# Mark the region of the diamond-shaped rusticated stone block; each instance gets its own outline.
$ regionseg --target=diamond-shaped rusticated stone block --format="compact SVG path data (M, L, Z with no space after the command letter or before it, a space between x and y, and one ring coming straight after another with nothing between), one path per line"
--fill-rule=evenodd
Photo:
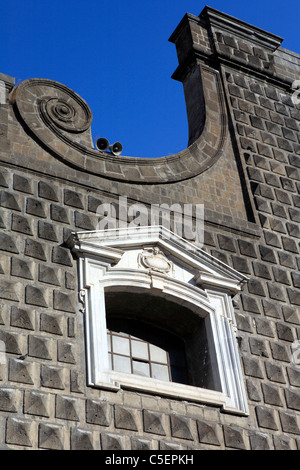
M75 364L76 362L76 355L75 348L76 350L76 345L70 342L63 341L59 341L58 344L57 354L57 358L59 362L63 362L71 364Z
M89 431L77 428L73 428L71 431L71 450L94 450L93 437L93 433Z
M53 366L43 365L42 364L41 371L41 386L53 389L64 390L66 386L66 381L65 376L66 374L65 369Z
M21 211L20 205L20 201L18 197L7 191L1 191L0 194L0 207L18 211Z
M10 235L4 232L3 232L1 233L0 234L0 250L12 253L19 253L19 251L16 245L16 241L13 236Z
M42 393L34 391L26 391L24 398L24 413L32 415L47 417L50 417L50 394Z
M5 345L5 352L7 353L18 354L24 354L26 349L26 337L25 335L13 332L9 332L2 330L0 330L0 339Z
M29 304L42 307L48 307L47 297L47 290L39 287L31 286L33 285L27 285L25 291L25 300L26 304Z
M1 388L0 391L0 411L15 412L17 412L18 406L20 400L19 391L15 389L5 388Z
M3 169L1 169L0 178L0 186L3 187L9 187L9 183L10 175L8 172Z
M249 436L251 450L270 450L270 446L268 440L268 436L267 434L259 433L251 433Z
M199 440L201 443L213 445L218 446L220 446L220 442L218 430L216 425L215 424L209 423L199 420L197 420L197 426L199 438Z
M46 218L46 215L44 206L44 202L42 202L39 200L31 198L28 198L27 200L26 211L28 214L33 215L37 217L44 218Z
M14 231L22 233L28 235L33 235L33 233L31 227L29 223L28 218L21 216L17 214L13 214L12 219L11 229Z
M49 267L43 264L42 263L39 267L39 272L38 277L39 281L45 283L53 285L58 286L60 285L59 278L59 273L58 269Z
M67 266L73 266L73 263L70 255L70 251L67 249L63 247L59 246L53 248L52 255L52 260L54 263L61 264Z
M25 243L25 255L44 261L48 260L47 259L45 252L45 247L39 242L31 239L27 239Z
M43 239L55 242L58 242L57 234L56 233L54 226L50 223L43 221L39 221L38 224L38 236Z
M51 360L53 355L54 355L54 341L51 339L42 336L38 336L30 335L29 338L29 355L37 358Z
M34 425L32 421L15 418L8 418L6 428L6 444L13 444L21 446L29 447L33 447L34 429L33 431Z
M15 306L12 306L11 310L10 319L10 325L16 327L29 330L34 330L35 322L35 314L34 310L28 309L19 308Z
M77 192L69 190L65 190L64 193L64 203L67 205L82 209L84 209L84 208L81 196Z
M75 308L74 304L76 298L74 294L69 294L56 290L55 290L53 294L53 306L55 310L60 310L66 312L75 313Z
M134 431L138 431L137 416L137 410L133 410L128 408L122 407L124 406L115 405L115 424L116 428L125 429Z
M246 448L245 440L244 435L244 431L241 429L236 427L232 427L228 425L224 425L224 435L225 443L226 447L243 450L247 449Z
M166 435L165 426L164 428L163 421L163 417L160 413L146 410L143 410L143 419L144 431L148 433L151 433L161 435Z
M18 277L19 277L32 280L33 278L32 271L33 273L33 263L29 262L16 258L12 258L11 261L11 275Z
M8 376L10 381L19 383L23 383L32 385L36 382L37 370L37 365L33 362L29 362L28 358L20 360L16 359L9 359L9 372Z
M152 441L144 439L142 439L132 438L131 447L132 450L150 450L153 448Z
M53 204L51 204L51 218L53 221L57 221L62 223L69 224L69 217L66 209L57 205Z
M14 301L19 301L20 295L20 287L21 287L20 283L18 283L10 281L4 279L0 279L0 299L4 299Z
M38 442L39 448L53 450L62 450L64 447L64 438L63 427L58 425L52 424L46 424L44 423L39 425Z
M111 422L112 418L111 411L111 407L108 403L91 400L90 399L86 401L86 422L92 424L103 426L109 426Z
M53 334L58 335L62 335L63 333L63 325L64 319L62 315L51 315L46 313L42 313L40 317L40 330L43 331Z
M191 425L191 419L187 418L181 416L173 415L171 417L171 432L172 436L178 438L182 439L193 440L194 439L192 434Z
M64 396L61 396L57 395L56 398L56 405L55 414L56 418L75 421L79 421L79 406L80 404L78 399Z
M32 189L30 180L22 176L15 174L13 177L13 189L22 192L32 194Z
M58 188L57 188L51 184L46 183L40 180L38 188L38 193L39 197L53 201L59 201L59 199L58 195L59 191Z
M120 436L115 434L111 434L101 433L101 449L104 450L125 450L125 440L124 436Z

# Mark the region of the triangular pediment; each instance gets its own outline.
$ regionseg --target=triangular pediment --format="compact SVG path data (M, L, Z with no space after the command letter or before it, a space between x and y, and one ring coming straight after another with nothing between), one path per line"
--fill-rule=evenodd
M172 272L182 270L191 274L194 284L202 288L209 287L222 287L236 293L247 280L245 276L206 252L194 244L161 226L136 226L125 228L79 232L71 234L68 243L73 252L79 256L84 253L105 259L114 264L122 263L128 253L136 252L136 268L147 269L153 272L168 275ZM126 260L127 266L130 261Z

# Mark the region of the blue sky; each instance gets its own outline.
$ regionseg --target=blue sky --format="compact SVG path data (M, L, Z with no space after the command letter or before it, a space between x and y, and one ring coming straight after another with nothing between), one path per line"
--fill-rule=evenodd
M208 5L285 38L282 47L300 53L299 26L300 0L288 0L284 2L277 0L211 0L207 3L197 0L87 0L83 1L75 0L8 0L0 5L1 25L1 39L0 72L13 76L19 81L29 78L46 78L55 80L68 86L85 99L92 110L94 118L92 126L93 137L106 137L110 142L119 141L123 144L123 155L139 157L158 157L178 152L187 146L188 132L184 97L181 83L172 80L171 76L178 65L175 47L168 39L186 12L197 15Z

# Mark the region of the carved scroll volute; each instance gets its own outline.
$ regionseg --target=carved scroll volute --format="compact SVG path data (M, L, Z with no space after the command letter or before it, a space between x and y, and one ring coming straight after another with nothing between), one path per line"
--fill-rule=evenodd
M58 141L64 142L66 146L71 147L80 142L83 150L86 146L91 147L92 143L90 127L93 119L92 113L88 105L81 97L65 86L57 82L43 79L29 79L21 83L13 92L10 99L15 103L22 118L27 125L40 141L51 148L54 144L55 136Z
M197 107L193 106L192 114L196 112L202 116L194 121L194 126L198 127L198 132L193 128L190 137L190 146L179 153L158 158L116 157L110 153L100 152L94 149L91 134L92 113L86 102L78 95L70 89L60 83L44 79L27 79L14 89L11 95L11 103L15 104L21 118L27 127L43 145L47 149L61 161L68 165L88 173L115 180L140 184L148 183L157 184L181 181L195 177L208 169L215 164L222 154L226 137L226 126L227 122L222 89L218 72L195 62L191 81L198 83L196 97L199 102ZM211 107L206 105L206 92L208 92L207 103L214 102Z

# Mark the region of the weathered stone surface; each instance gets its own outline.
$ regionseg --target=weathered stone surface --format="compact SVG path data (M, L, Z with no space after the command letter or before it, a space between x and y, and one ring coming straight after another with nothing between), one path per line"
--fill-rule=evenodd
M58 280L59 274L58 269L54 268L44 265L40 264L42 265L39 265L39 269L38 280L41 282L53 285L58 286L60 285L60 281Z
M43 221L39 221L38 224L38 236L43 239L55 242L58 242L58 240L55 229L54 225L48 222Z
M269 443L268 436L267 434L257 433L249 436L251 448L251 450L271 450L270 444Z
M241 450L246 449L246 446L244 438L244 433L242 429L225 425L223 429L224 433L224 437L225 441L227 447Z
M26 240L25 249L25 254L28 256L44 261L47 259L45 253L44 246L39 242L35 240L29 239Z
M33 279L32 270L32 263L16 258L12 258L11 261L11 275L27 279Z
M161 435L166 435L166 434L162 420L162 415L159 413L147 410L143 410L143 417L144 431L148 433L151 433Z
M59 192L57 187L52 184L49 184L43 181L40 181L39 184L39 195L40 197L54 201L59 201L58 192Z
M3 388L1 389L0 390L0 410L3 411L11 412L12 413L17 412L17 407L18 403L17 396L17 389Z
M85 430L84 430L77 428L72 428L71 433L71 450L94 450L93 437L93 436L92 432Z
M29 362L27 358L23 359L25 360L10 359L9 364L9 372L8 376L10 381L19 383L24 384L34 385L34 364Z
M31 198L28 198L27 200L26 211L28 214L33 215L37 217L44 218L46 217L46 215L43 202L39 200Z
M6 433L6 442L9 444L13 444L28 447L33 447L33 439L32 441L33 436L32 431L33 433L33 423L28 420L16 418L10 418L7 420Z
M14 231L22 233L28 235L33 235L32 228L31 230L30 224L26 217L17 214L13 214L12 216L12 220L11 229Z
M43 449L56 450L62 450L64 447L64 435L63 428L61 425L41 423L39 426L39 448Z
M59 291L54 291L54 295L53 304L55 310L59 310L72 313L75 313L74 298L75 297L71 294L66 293Z
M52 356L51 352L53 343L51 339L44 337L40 336L30 335L29 340L29 355L35 357L43 359L51 360Z
M19 292L18 294L19 288L19 284L18 284L14 282L3 279L0 279L0 299L4 299L14 301L19 301Z
M123 437L119 435L111 434L107 434L101 433L101 449L104 450L116 451L120 450L124 450L124 442L123 444L124 437Z
M67 266L73 266L73 264L69 250L63 247L59 246L53 248L52 253L52 260L54 263L61 264Z
M61 315L52 315L45 313L41 313L40 320L40 327L41 331L44 331L53 334L57 335L61 335L63 334L62 329L63 331L63 316Z
M92 424L103 426L109 426L110 422L111 414L110 405L105 402L101 402L93 400L86 400L86 422Z
M77 408L77 400L74 398L62 396L57 395L56 399L56 403L55 416L58 418L62 419L75 421L79 421L79 414Z
M27 414L46 417L49 418L50 416L50 395L48 394L32 391L26 391L24 399L24 412Z
M58 361L67 363L71 364L75 364L76 363L76 359L75 346L73 343L60 340L57 346L58 347L57 354Z
M45 290L39 287L28 285L25 289L25 300L26 304L29 304L42 307L47 307L48 305L46 298L47 300L47 294Z
M256 412L258 423L260 427L274 430L278 430L278 426L276 416L274 409L265 407L263 406L257 406L256 408Z
M78 208L83 209L83 205L81 196L77 192L70 190L65 190L64 193L64 203L69 206L72 206Z
M52 389L64 390L65 388L65 373L63 368L43 364L41 367L41 385L42 387L46 387Z
M30 180L27 179L27 178L17 174L14 174L13 179L13 189L14 189L21 192L32 194L32 189Z
M199 437L199 441L202 443L207 444L218 446L220 446L220 441L218 437L216 425L212 423L208 423L200 420L197 420L197 425Z
M10 325L16 327L21 328L27 330L34 330L35 326L35 314L33 310L23 309L19 308L15 306L12 306L11 311L10 321Z
M116 428L126 429L129 430L136 431L138 430L137 421L137 411L124 407L115 405L115 424Z

